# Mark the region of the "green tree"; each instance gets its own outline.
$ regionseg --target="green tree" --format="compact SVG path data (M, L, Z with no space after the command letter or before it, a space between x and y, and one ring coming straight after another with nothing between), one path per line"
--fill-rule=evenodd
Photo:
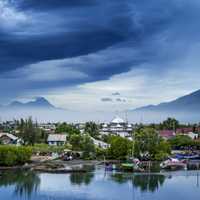
M68 124L64 122L65 123L58 124L56 129L56 133L67 133L70 139L70 136L76 134L80 134L79 128L78 130L75 126L76 125L70 124Z
M147 159L154 160L161 160L169 154L170 154L171 150L169 143L165 141L159 136L158 132L151 128L143 128L145 129L140 129L135 131L134 136L135 136L134 139L135 142L134 147L134 155L139 158L144 157Z
M179 129L179 121L178 121L174 118L168 118L168 119L164 121L160 124L162 130L163 129L174 130L175 131L178 127Z
M110 148L108 150L108 156L109 158L118 159L122 160L125 159L129 152L131 147L131 142L128 140L119 136L113 136L111 139L110 145L111 144Z
M170 139L169 141L173 149L178 149L182 147L189 147L191 146L193 142L191 138L189 136L183 135L176 135L176 136Z
M93 156L95 152L95 146L92 140L89 135L84 135L82 139L81 145L83 153L83 157L86 158L91 158L92 154Z
M95 138L98 138L100 134L99 133L99 129L98 125L94 122L87 122L85 125L85 133L86 133Z
M17 128L19 132L18 135L23 141L24 144L27 145L34 145L38 140L39 142L40 133L40 129L38 127L37 123L35 123L33 122L31 117L30 116L27 120L21 119L18 123L18 128Z
M78 151L81 150L82 140L82 136L81 135L73 134L70 138L70 143L72 146L72 150Z

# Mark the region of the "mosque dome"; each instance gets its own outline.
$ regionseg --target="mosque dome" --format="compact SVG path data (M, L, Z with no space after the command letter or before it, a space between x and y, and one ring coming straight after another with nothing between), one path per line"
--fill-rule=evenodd
M121 124L126 122L121 118L117 116L111 121L111 123L116 124Z

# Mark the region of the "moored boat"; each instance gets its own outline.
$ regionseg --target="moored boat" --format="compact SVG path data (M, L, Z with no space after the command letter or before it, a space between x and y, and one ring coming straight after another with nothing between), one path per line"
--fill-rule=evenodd
M170 158L160 164L160 166L162 169L171 170L177 170L182 169L186 170L187 168L187 163L183 160L181 161L175 158Z
M184 159L189 160L200 160L200 155L198 154L176 154L176 158L182 160L186 160Z

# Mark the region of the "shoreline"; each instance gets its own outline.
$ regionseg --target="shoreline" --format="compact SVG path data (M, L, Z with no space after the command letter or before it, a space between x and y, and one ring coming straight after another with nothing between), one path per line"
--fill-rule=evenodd
M0 171L6 171L13 170L11 171L20 170L30 170L38 172L55 173L85 173L90 171L90 170L85 168L85 166L91 167L97 165L104 163L102 162L104 161L90 160L74 160L70 161L54 160L46 160L48 161L29 163L31 164L27 164L20 166L0 166Z

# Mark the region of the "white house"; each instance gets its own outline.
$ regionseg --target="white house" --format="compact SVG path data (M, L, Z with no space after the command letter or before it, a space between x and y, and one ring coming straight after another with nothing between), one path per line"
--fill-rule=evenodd
M2 144L7 145L14 144L15 145L19 145L20 143L20 139L14 135L9 133L0 133L0 140Z
M67 141L66 137L68 137L64 134L49 134L47 141L49 145L54 146L60 146L65 145Z
M95 145L101 148L106 149L110 147L110 145L102 141L94 139L92 136L91 138L94 144Z
M189 132L184 134L182 134L188 136L193 140L198 138L198 134L193 132Z

